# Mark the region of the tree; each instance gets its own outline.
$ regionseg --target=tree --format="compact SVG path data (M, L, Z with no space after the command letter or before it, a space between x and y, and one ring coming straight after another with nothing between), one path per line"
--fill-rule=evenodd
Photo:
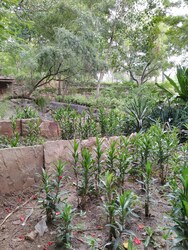
M12 67L13 68L17 68L17 79L22 82L26 82L29 87L28 91L23 94L29 96L33 93L33 91L54 79L60 79L63 81L70 79L73 81L84 75L89 75L95 79L98 65L97 52L97 45L95 27L93 24L94 19L91 12L82 4L76 4L72 2L67 3L67 1L55 1L55 4L48 0L42 2L42 3L36 0L32 1L29 0L22 3L17 10L18 19L22 20L26 20L29 25L25 26L21 26L16 38L10 43L16 46L17 59ZM13 62L11 59L11 50L8 42L7 51L9 61Z
M167 57L166 49L163 45L165 38L162 31L163 28L162 23L165 13L165 8L162 1L147 1L138 2L132 6L132 10L128 12L128 14L121 19L124 24L117 43L118 50L116 66L119 70L123 71L127 71L130 75L131 79L139 85L144 83L149 80L152 76L158 74L158 71L161 70L161 65L165 65Z
M181 14L176 14L176 9L179 8L188 7L188 1L186 0L182 1L170 2L169 6L168 7L171 12L174 8L176 8L173 12L173 15L167 15L164 21L167 26L166 35L168 38L168 50L169 56L181 56L181 60L182 64L184 59L186 61L187 57L186 54L188 50L188 45L187 41L188 37L187 31L188 27L188 16L183 13L180 15Z

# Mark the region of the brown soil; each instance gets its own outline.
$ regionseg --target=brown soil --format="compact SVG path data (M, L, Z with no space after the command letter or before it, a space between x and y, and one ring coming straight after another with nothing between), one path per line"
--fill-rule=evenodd
M39 206L37 199L32 199L32 200L9 217L0 229L0 250L38 250L66 249L64 248L56 248L54 243L57 229L56 224L53 225L48 228L48 232L41 237L38 235L32 242L25 239L26 234L34 230L35 225L39 222L44 215L44 211ZM155 231L154 238L157 245L155 248L153 246L149 247L148 249L170 249L169 244L170 242L162 239L162 235L166 233L163 229L171 225L166 213L171 209L165 196L161 190L160 186L156 183L154 184L151 207L151 215L148 219L144 217L143 199L143 194L140 190L140 186L138 182L130 178L126 183L125 190L130 189L140 197L136 206L135 213L139 216L128 220L127 225L127 229L131 231L135 234L134 239L135 237L141 240L141 244L135 245L137 250L144 249L144 241L147 237L145 227L150 227ZM87 203L85 211L81 211L76 209L75 216L73 220L74 228L72 235L72 245L74 250L87 250L91 249L87 243L89 236L97 240L97 245L95 249L104 249L105 241L106 243L108 229L105 225L106 219L105 215L102 209L102 199L91 198ZM34 195L38 193L39 188L34 188L23 192L0 197L0 224L4 218L18 206L22 204ZM73 184L74 180L73 175L69 170L69 178L65 181L63 189L68 191L68 201L76 208L77 204L77 199L75 187ZM25 218L33 207L33 212L27 221L25 226L22 226L23 217ZM129 236L125 234L123 241L127 241Z

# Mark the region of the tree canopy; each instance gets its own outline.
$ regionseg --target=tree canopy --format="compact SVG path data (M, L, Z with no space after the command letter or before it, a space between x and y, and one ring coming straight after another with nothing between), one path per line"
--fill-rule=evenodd
M129 74L131 79L135 81L138 85L146 82L170 66L168 62L170 57L173 53L177 54L187 50L187 35L186 28L188 24L188 20L186 15L178 16L169 15L169 9L174 5L174 1L160 0L150 1L152 0L108 0L100 1L82 0L78 1L54 0L55 1L45 0L41 1L35 0L25 0L21 1L15 0L5 0L0 2L0 54L2 59L0 65L1 74L14 75L20 83L25 83L26 87L24 94L30 95L37 88L44 85L53 79L58 79L71 82L86 81L86 79L90 79L95 82L100 82L106 72L110 70L124 72Z

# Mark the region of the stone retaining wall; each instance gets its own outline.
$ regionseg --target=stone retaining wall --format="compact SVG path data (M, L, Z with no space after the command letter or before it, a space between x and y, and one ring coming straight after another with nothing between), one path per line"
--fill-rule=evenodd
M72 160L71 152L73 144L73 140L58 140L56 141L49 141L39 146L22 147L1 149L0 152L0 195L25 190L25 189L34 185L39 184L40 176L42 172L42 167L50 171L59 158L63 162L71 162ZM94 157L94 151L93 149L96 144L96 138L92 137L87 140L80 141L80 147L86 146L90 150ZM108 138L103 138L103 148L106 149L109 145L112 140L119 140L119 137L112 137Z
M39 120L35 118L31 118L33 119L17 119L16 124L16 132L18 132L20 136L27 136L28 132L28 123L31 122L39 122L40 124L40 135L45 138L48 139L54 139L56 140L61 138L61 130L58 123L53 121L43 120ZM0 122L0 136L5 136L9 137L9 138L13 136L12 122L9 120L3 120L1 121Z
M54 165L57 161L57 160L61 160L63 162L69 162L69 163L73 161L71 154L71 153L73 146L73 140L60 140L58 141L48 142L44 143L44 156L45 168L48 170L50 170ZM93 156L94 159L95 155L94 148L96 145L96 139L95 137L91 137L86 140L84 140L80 141L78 152L80 152L81 148L82 147L86 147L89 149ZM113 140L119 141L119 137L114 136L114 137L107 138L103 138L103 150L105 150ZM80 153L78 154L81 155Z
M29 187L34 185L38 182L39 178L38 174L41 174L44 163L44 152L43 147L41 144L40 146L27 147L9 148L0 150L0 194L12 193L18 191L22 191Z

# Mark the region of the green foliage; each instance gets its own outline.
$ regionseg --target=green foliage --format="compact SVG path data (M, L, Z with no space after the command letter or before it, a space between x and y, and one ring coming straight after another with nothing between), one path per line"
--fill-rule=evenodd
M29 146L35 145L38 144L42 144L43 142L42 138L40 136L40 124L41 122L39 118L38 120L34 120L28 121L27 125L28 127L27 135L25 139L25 144Z
M117 150L116 145L117 145L116 141L112 141L110 144L109 148L107 152L107 156L106 163L107 168L111 173L115 173L116 166L117 160Z
M144 174L146 173L146 167L147 163L151 157L151 156L153 152L152 143L152 139L153 139L150 133L150 131L146 131L145 133L139 133L135 136L134 141L134 159L136 163L134 169L134 174L135 174L140 177L139 178L141 185L141 190L145 192Z
M166 74L165 76L167 79L169 81L164 83L166 84L156 84L172 97L175 98L177 97L181 99L186 102L188 101L188 68L183 67L179 66L178 68L177 66L177 74L176 74L178 82L176 82L168 76Z
M95 186L97 195L99 195L100 191L99 187L100 185L100 179L104 164L104 160L101 158L104 156L104 152L102 148L103 144L103 141L101 140L97 137L96 138L96 146L94 150L96 154L95 161Z
M108 136L119 135L124 134L125 128L125 115L113 109L109 110L108 112L106 111L102 108L100 108L99 111L99 122L101 133L102 136L106 135Z
M115 213L117 218L116 225L120 235L119 236L124 232L125 234L126 232L126 224L131 215L134 216L136 215L133 212L134 207L136 203L135 202L137 198L131 191L125 191L121 194L118 194L117 196L116 211Z
M151 196L152 180L152 166L150 162L147 162L145 168L144 172L142 173L143 179L142 183L143 183L145 194L145 217L149 217L150 215L150 204Z
M61 108L55 112L54 117L55 121L58 121L61 128L61 135L62 139L72 139L76 137L77 130L78 118L79 116L76 111L70 109L70 107L66 108L68 109Z
M67 108L61 108L54 113L54 119L59 122L59 124L61 128L61 133L62 139L69 139L78 138L85 139L89 137L95 136L98 134L97 129L96 121L95 121L91 112L91 110L89 113L83 112L80 115L77 111L73 110L69 107Z
M166 66L167 53L166 49L163 45L165 38L161 29L162 28L160 24L163 19L165 12L165 8L164 1L156 1L154 4L149 1L140 1L130 1L128 4L126 3L122 3L122 10L124 5L125 4L129 7L126 10L126 15L122 15L121 18L122 20L120 32L117 34L118 38L118 52L116 56L119 68L123 71L123 70L127 70L130 75L131 79L135 81L138 85L143 84L149 80L153 75L157 75L160 68ZM138 7L138 6L142 6L142 9ZM133 29L128 27L135 27Z
M121 238L122 234L131 234L131 232L130 231L126 229L127 220L132 216L136 216L133 212L135 204L136 198L136 196L130 191L124 191L122 194L114 193L114 190L110 191L110 185L111 187L114 185L113 180L113 174L107 173L105 174L105 178L103 182L105 189L107 193L106 200L103 204L104 209L107 216L108 224L105 226L109 227L109 234L108 243L105 245L111 248L109 249L120 249L118 248L122 245Z
M28 106L27 106L22 110L21 110L18 108L16 108L16 118L19 119L24 119L33 118L37 118L38 116L37 112L35 110Z
M149 114L149 119L150 119L152 123L156 123L158 121L165 126L170 127L176 127L182 130L184 128L184 124L187 123L188 119L187 112L188 114L188 107L186 104L184 105L168 102L169 103L164 102L163 103L157 104L153 109L150 115Z
M188 194L188 169L186 166L182 171L182 173L179 179L181 183L182 187L180 187L173 191L173 195L171 197L171 202L173 207L172 210L171 215L170 215L175 225L172 229L176 234L176 236L173 242L173 248L171 249L187 249L188 245Z
M149 105L148 101L144 99L139 96L138 98L133 100L127 107L126 112L133 120L135 125L135 128L136 132L140 131L144 126L146 124L144 124L148 117L148 113Z
M105 197L105 201L103 205L105 212L107 216L107 224L111 225L110 226L109 233L109 240L107 240L111 243L113 238L115 235L114 224L115 226L115 212L116 204L114 199L115 185L115 177L112 172L111 174L109 171L106 171L103 179L101 179L101 182L102 188L104 191Z
M155 231L150 227L145 227L145 230L147 234L147 237L144 243L144 247L147 249L149 246L153 246L155 248L160 247L160 246L156 244L156 242L154 238Z
M39 96L35 98L35 102L39 107L41 110L42 111L44 111L44 108L47 106L48 102L47 98L42 96Z
M59 160L55 166L55 171L53 174L49 174L46 170L42 169L42 191L44 192L44 196L40 197L39 202L46 211L46 220L48 224L52 223L52 222L55 217L55 213L59 210L59 205L61 201L62 203L62 194L64 194L61 189L62 187L63 176L65 164L64 164Z
M91 154L87 148L85 147L84 146L81 150L82 159L80 163L80 169L82 178L81 183L80 183L78 192L81 197L81 200L79 206L80 208L85 209L87 198L89 194L93 189L92 181L91 183L90 180L92 175L93 167L93 162Z
M178 142L176 128L171 131L165 131L158 122L157 124L152 126L150 130L152 137L152 141L155 159L159 168L160 174L161 183L163 186L166 182L168 176L169 170L169 163L172 152L173 153L177 146Z
M57 231L56 242L57 246L66 247L68 247L68 249L71 245L71 240L72 236L71 233L73 228L72 224L73 216L74 216L73 214L74 210L73 210L71 205L67 203L65 203L60 214L60 215L57 216L58 219L60 219L60 223L58 226Z
M20 134L16 131L17 127L17 122L16 118L13 118L12 116L11 121L13 136L9 139L8 140L11 147L17 147L19 145L20 141Z
M118 147L117 165L117 174L116 172L117 178L117 182L120 183L121 189L121 193L123 192L124 188L125 177L128 173L129 171L129 167L132 159L129 146L130 146L130 142L128 138L124 137L121 137L120 140Z
M73 144L73 148L71 154L73 159L73 163L72 165L74 173L76 180L76 188L78 192L79 184L79 178L78 180L79 174L79 167L80 169L79 162L79 143L75 140L77 139L74 139Z

